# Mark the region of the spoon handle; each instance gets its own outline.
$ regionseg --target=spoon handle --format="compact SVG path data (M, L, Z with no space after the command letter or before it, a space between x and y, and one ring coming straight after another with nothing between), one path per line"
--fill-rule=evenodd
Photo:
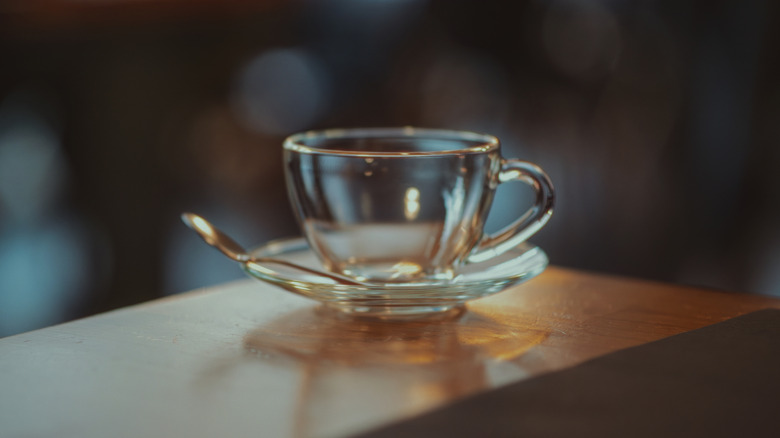
M186 212L181 215L182 221L193 230L208 244L217 249L225 255L233 260L243 264L249 263L266 264L276 264L285 266L317 276L328 278L339 284L366 286L372 285L371 284L334 273L315 269L284 260L264 257L257 258L247 253L243 247L226 234L214 226L208 221L197 214Z
M252 257L244 263L273 264L282 265L317 276L329 278L341 284L346 284L360 286L367 286L371 284L363 282L338 274L314 269L295 263L280 259L267 258L261 257Z

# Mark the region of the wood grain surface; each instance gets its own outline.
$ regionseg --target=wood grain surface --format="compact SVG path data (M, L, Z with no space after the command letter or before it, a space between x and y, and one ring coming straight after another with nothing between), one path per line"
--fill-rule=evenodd
M313 302L250 279L196 291L0 340L0 436L50 437L147 436L318 437L345 436L408 417L474 393L569 366L606 353L694 329L758 309L780 306L780 300L760 296L707 290L593 274L552 267L536 279L489 298L472 302L464 312L425 320L393 321L346 318Z

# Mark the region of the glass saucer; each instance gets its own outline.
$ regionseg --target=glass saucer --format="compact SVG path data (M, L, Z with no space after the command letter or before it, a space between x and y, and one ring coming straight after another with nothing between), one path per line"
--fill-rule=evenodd
M339 284L328 278L314 275L280 265L249 263L242 264L245 271L251 276L297 294L320 301L329 307L352 314L379 317L414 316L451 311L467 301L494 294L535 277L543 271L549 262L544 251L532 244L525 242L499 256L484 262L467 264L457 268L453 279L407 283L387 283L366 286ZM286 260L317 269L324 269L304 238L291 238L271 242L249 252L256 257L270 257Z

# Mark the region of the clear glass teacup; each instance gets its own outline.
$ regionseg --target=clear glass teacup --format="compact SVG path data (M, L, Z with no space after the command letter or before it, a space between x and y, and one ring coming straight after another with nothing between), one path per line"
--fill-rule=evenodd
M302 230L312 250L326 269L362 280L383 283L439 282L451 279L456 268L470 262L483 262L521 244L545 225L553 212L554 190L549 178L542 169L530 162L501 157L499 139L490 135L461 131L400 127L385 128L338 129L306 132L289 136L283 144L286 181L291 202ZM536 194L534 204L515 221L495 234L485 234L483 230L497 185L510 181L521 181L531 186Z

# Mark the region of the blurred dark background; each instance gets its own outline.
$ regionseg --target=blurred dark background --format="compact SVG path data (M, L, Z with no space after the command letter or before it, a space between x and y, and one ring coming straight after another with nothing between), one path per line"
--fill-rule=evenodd
M780 185L776 176L780 161L780 112L778 7L770 0L720 1L531 0L505 1L392 0L270 1L228 0L6 0L0 4L0 337L175 293L243 277L239 268L205 245L179 222L179 212L196 210L249 245L298 234L283 186L280 147L285 135L313 128L405 125L476 130L500 136L506 156L533 160L548 171L558 190L557 210L550 224L532 240L546 250L555 265L745 292L780 295ZM521 188L501 188L489 225L496 228L524 209Z

